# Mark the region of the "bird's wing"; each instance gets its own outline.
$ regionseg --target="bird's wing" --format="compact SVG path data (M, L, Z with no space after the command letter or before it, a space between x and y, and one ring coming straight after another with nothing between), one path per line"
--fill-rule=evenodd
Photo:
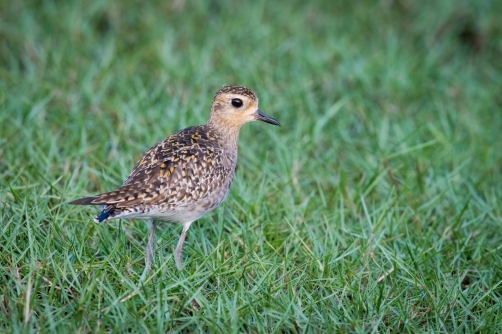
M236 162L229 161L221 146L217 145L218 139L216 135L205 131L204 127L194 126L183 130L154 145L136 164L123 186L113 191L91 197L85 204L114 204L118 207L126 207L143 204L154 204L166 202L170 203L190 202L206 196L220 186L228 179L228 174L233 172Z

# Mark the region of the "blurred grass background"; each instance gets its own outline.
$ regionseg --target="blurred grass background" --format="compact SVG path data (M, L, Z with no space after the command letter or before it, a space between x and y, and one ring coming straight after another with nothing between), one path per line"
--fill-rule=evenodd
M294 1L282 2L206 1L18 1L0 3L0 332L99 332L103 331L160 332L170 331L201 332L468 332L491 333L502 331L502 215L501 211L502 175L502 3L498 1ZM141 154L157 141L186 126L205 123L213 95L224 84L242 84L258 92L261 109L283 123L282 129L255 123L246 125L241 132L238 170L231 193L222 206L193 225L184 248L185 268L178 273L172 255L181 227L165 225L157 232L156 266L144 286L138 287L148 229L144 222L123 220L96 226L91 220L97 209L68 206L67 201L119 186Z

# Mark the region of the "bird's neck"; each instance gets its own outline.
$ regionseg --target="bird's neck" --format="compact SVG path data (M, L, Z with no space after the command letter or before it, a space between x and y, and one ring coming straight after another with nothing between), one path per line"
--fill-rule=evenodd
M235 156L237 154L238 140L239 132L241 127L240 125L236 125L221 119L210 118L206 125L206 126L210 132L215 132L219 140L221 146L222 146L229 152L235 152Z

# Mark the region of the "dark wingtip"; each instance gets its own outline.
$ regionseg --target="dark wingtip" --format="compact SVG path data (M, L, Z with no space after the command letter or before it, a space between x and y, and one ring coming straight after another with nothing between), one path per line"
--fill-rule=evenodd
M94 195L93 197L89 197L76 200L73 201L68 203L68 204L73 205L95 205L97 204L92 202L97 198Z

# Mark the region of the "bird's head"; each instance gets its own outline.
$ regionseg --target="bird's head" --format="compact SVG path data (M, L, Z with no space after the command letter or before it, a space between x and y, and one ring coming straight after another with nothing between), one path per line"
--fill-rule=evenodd
M239 128L243 125L248 122L259 120L274 125L280 126L280 123L275 119L267 115L258 109L258 99L255 93L251 90L245 87L239 86L225 86L216 93L213 101L209 123L235 128Z

